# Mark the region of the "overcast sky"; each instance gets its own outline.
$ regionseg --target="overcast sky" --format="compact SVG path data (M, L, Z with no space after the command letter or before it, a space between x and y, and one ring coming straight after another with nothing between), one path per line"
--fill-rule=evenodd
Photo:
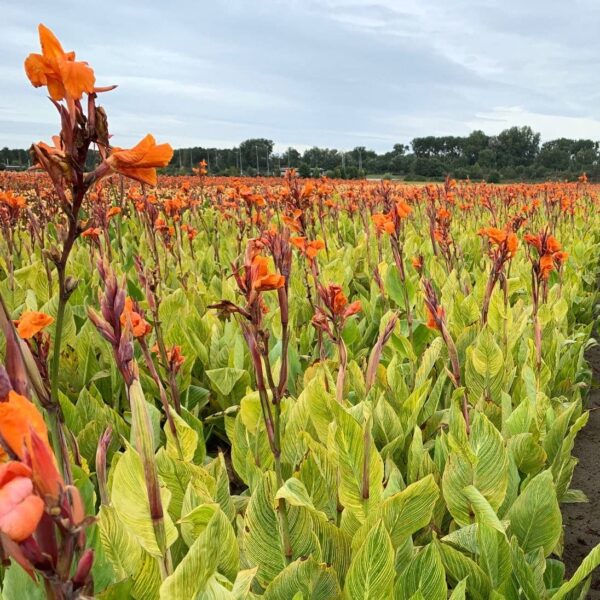
M546 139L564 136L600 139L600 4L595 0L556 2L552 0L375 0L261 0L161 1L105 0L97 2L58 0L0 0L0 146L25 147L57 132L57 115L42 89L32 89L21 66L28 53L39 52L37 24L42 22L54 31L67 51L73 49L94 68L98 85L118 84L120 88L102 97L116 145L129 145L148 132L176 147L191 145L225 147L255 135L275 140L277 151L290 145L301 149L314 145L350 149L360 144L381 152L419 135L463 135L478 128L492 135L509 126L529 124Z

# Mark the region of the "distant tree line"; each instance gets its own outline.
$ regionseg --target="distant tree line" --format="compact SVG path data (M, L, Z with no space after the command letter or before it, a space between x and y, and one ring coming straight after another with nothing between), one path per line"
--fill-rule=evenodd
M562 138L540 143L540 135L527 126L506 129L496 136L489 136L479 129L466 136L431 136L414 138L410 145L396 144L391 151L379 154L360 145L349 151L314 147L301 152L291 147L284 152L275 153L273 140L261 138L248 139L235 148L211 148L197 147L176 149L171 163L164 171L171 174L190 174L200 161L206 161L209 174L234 176L245 175L279 176L288 168L296 168L302 177L318 177L322 175L350 179L361 178L367 175L396 176L411 180L439 180L448 174L459 179L498 181L562 179L574 180L585 171L590 180L600 180L600 143L589 139L572 139ZM0 152L0 168L29 166L28 151L4 148Z

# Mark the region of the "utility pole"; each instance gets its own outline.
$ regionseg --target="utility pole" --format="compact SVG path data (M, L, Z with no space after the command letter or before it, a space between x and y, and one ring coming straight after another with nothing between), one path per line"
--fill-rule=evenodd
M238 146L239 164L240 172L240 176L244 175L243 174L242 163L241 148L239 147Z
M258 147L259 146L255 145L256 159L256 166L257 176L260 175L259 166Z
M266 173L268 177L270 175L269 164L269 150L267 147L266 157L267 173Z

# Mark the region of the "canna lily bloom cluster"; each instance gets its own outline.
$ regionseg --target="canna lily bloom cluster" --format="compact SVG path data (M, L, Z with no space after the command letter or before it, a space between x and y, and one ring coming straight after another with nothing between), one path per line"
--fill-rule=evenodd
M408 218L412 211L411 206L403 200L398 200L393 206L391 210L387 213L377 213L371 216L378 235L385 233L392 235L397 234L403 220Z
M39 311L25 311L15 324L17 328L18 333L21 338L27 340L32 338L54 322L54 318L51 316Z
M511 231L502 230L494 227L487 227L479 230L478 234L483 237L487 237L492 245L508 258L512 258L516 253L518 246L518 239L515 233Z
M333 341L336 341L339 336L347 319L361 311L361 301L349 302L341 287L335 284L331 284L324 286L319 284L318 288L319 296L322 302L322 306L317 306L315 315L313 317L312 322L314 326L328 334Z
M533 261L534 266L534 270L541 280L546 281L553 270L559 270L568 257L568 253L562 251L562 247L559 241L553 236L546 231L537 235L529 234L525 234L524 238L527 243L537 251L538 258L537 261Z
M141 313L139 308L132 298L128 296L125 300L123 311L120 316L120 322L122 327L129 327L134 338L141 338L147 335L152 331L152 327L144 318Z
M85 548L84 528L89 522L85 517L82 500L78 489L71 485L66 485L59 471L48 438L48 431L41 413L30 400L14 391L8 373L0 366L0 491L0 547L4 556L16 562L34 579L38 572L58 597L66 599L68 590L72 593L90 593L92 584L91 575L93 551ZM62 569L61 564L70 565L74 559L79 561L74 571Z
M301 254L305 256L311 265L317 256L319 251L325 248L325 243L321 240L314 240L310 241L305 237L298 236L290 239L290 243L294 245L299 250Z

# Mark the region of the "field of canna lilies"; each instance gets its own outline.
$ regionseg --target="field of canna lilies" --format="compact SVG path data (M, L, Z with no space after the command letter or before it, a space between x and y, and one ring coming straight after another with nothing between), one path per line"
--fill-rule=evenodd
M531 600L586 599L593 570L600 564L600 547L595 548L569 578L565 575L562 505L588 501L582 491L572 488L574 440L587 421L586 400L592 377L583 354L593 343L600 234L600 190L588 183L498 186L469 183L415 186L382 182L303 181L290 171L285 179L212 179L201 162L194 177L157 177L156 169L169 163L173 150L149 135L130 150L111 145L107 113L98 103L113 87L96 87L95 72L40 26L41 53L28 56L24 67L34 87L45 87L58 114L59 132L51 145L39 141L31 149L37 171L0 174L0 328L0 530L2 598L268 599Z

